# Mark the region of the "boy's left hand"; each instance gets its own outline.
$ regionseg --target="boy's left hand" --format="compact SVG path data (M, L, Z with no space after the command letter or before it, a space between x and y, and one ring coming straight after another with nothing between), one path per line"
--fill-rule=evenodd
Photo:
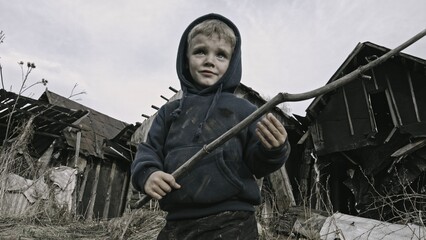
M270 149L282 146L287 138L287 133L284 127L278 119L272 114L268 113L262 120L257 123L256 134L261 142L265 148Z

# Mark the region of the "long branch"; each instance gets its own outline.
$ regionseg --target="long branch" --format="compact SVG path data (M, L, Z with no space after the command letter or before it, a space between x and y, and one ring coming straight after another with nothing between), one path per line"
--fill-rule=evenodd
M212 142L206 145L171 174L176 178L178 178L185 173L189 172L190 168L209 153L233 137L242 130L279 104L288 101L301 101L320 96L347 84L355 79L361 77L363 73L379 65L414 43L426 35L426 29L425 29L405 42L376 59L365 65L361 66L348 74L324 86L307 92L296 94L282 93L284 92L279 93L238 124L233 127ZM136 203L132 208L140 208L152 198L146 195Z

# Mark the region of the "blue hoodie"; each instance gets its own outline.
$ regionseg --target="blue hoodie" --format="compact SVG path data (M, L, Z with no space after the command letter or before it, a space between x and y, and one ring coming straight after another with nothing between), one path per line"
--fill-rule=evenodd
M177 64L177 72L183 93L182 98L168 103L162 106L154 120L145 143L140 144L131 168L132 174L132 183L136 190L142 191L148 177L154 172L160 170L170 174L190 158L206 144L211 142L255 111L256 107L246 100L237 97L233 94L241 80L241 41L240 34L236 26L229 19L217 14L208 14L197 19L189 25L184 32L178 49ZM261 200L260 192L255 179L265 176L281 167L289 156L290 148L288 141L282 147L271 150L264 148L255 135L255 122L208 155L193 167L188 173L176 180L182 187L167 194L160 202L160 207L168 213L166 220L177 220L202 217L225 211L254 211L254 205L260 204ZM194 26L207 19L218 19L227 24L235 33L237 40L228 69L219 81L211 86L201 89L195 85L189 72L186 54L188 33Z

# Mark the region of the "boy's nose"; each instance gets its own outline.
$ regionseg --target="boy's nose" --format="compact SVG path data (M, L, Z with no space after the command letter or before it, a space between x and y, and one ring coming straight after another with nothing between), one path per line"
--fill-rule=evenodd
M214 66L214 56L210 55L206 55L205 62L203 63L207 66Z

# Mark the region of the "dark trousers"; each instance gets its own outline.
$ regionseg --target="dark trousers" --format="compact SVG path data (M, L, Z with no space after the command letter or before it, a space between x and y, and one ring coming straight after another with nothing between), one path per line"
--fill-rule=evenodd
M226 212L197 219L174 221L168 221L159 234L157 240L216 240L220 239L231 240L257 240L258 238L257 223L253 212L244 212L240 211L232 212Z

